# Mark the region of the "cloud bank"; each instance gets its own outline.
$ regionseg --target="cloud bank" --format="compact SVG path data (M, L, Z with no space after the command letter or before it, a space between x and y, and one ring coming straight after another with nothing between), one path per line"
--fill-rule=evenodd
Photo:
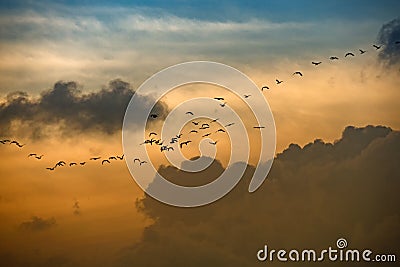
M341 237L346 238L352 248L369 248L377 253L399 253L400 241L400 212L398 208L400 179L398 160L400 156L400 133L383 126L358 128L350 126L344 130L341 138L333 143L326 143L319 139L302 147L292 144L276 158L266 183L256 193L248 194L247 189L254 167L248 166L245 175L235 189L224 198L210 205L204 207L187 209L168 206L160 203L147 196L137 203L137 207L156 222L145 230L141 241L121 251L119 266L143 265L148 266L253 266L257 265L256 252L266 244L271 248L279 249L306 248L323 249L335 245L336 240ZM193 184L193 177L172 167L163 167L159 171L176 182ZM224 169L216 160L202 175L204 181L208 181ZM266 263L275 267L275 261Z
M395 43L400 41L400 18L397 18L385 24L384 24L380 30L377 38L379 42L384 45L382 52L380 52L379 56L380 60L390 66L391 65L398 64L400 61L400 43Z
M126 108L134 92L130 84L121 80L117 79L109 82L108 86L99 91L85 94L80 92L78 83L73 81L68 82L60 81L56 83L52 89L41 93L40 97L36 99L32 98L25 92L15 92L8 94L4 102L0 104L0 135L7 136L29 129L28 133L35 138L43 137L48 135L48 127L55 127L65 135L69 135L84 132L97 131L101 133L112 134L122 129L122 123ZM166 105L160 102L154 108L154 112L160 114L160 119L166 113L167 109ZM151 104L152 100L151 97L141 96L143 107L138 107L139 110Z

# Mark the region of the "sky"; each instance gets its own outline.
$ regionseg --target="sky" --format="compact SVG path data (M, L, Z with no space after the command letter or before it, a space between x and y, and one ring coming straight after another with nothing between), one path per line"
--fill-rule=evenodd
M399 174L396 167L399 148L400 111L398 107L400 75L400 32L399 1L192 1L0 1L0 138L20 141L24 146L19 148L13 144L0 144L0 153L5 160L0 162L0 259L11 266L131 266L136 264L152 266L178 266L191 259L193 266L215 265L222 266L255 266L255 252L266 242L282 247L329 246L343 233L351 244L399 254L399 217L397 189ZM111 159L109 164L88 159L99 156L101 160L123 155L121 132L126 107L140 85L154 74L172 65L196 60L218 62L234 67L249 77L259 89L264 86L271 88L261 92L271 109L276 127L276 157L267 180L254 194L247 193L248 182L260 155L260 133L251 128L256 122L246 102L220 87L201 84L181 86L160 99L153 109L160 117L148 123L146 132L159 131L169 113L182 103L196 97L213 97L224 94L227 103L239 116L248 133L251 148L245 178L231 194L213 204L193 209L179 209L160 204L143 192L132 178L124 160ZM193 177L201 184L227 169L243 164L227 166L232 147L226 135L215 131L224 126L218 122L210 128L210 140L217 141L217 157L208 170ZM181 184L187 174L172 166L153 146L148 149L153 164L173 181ZM200 156L200 134L183 153L186 159ZM155 101L154 95L140 95L137 109L143 110ZM47 169L63 159L68 165L51 172ZM190 120L183 129L184 139L193 126ZM247 103L256 108L260 100L250 97ZM41 159L27 156L31 153L45 156ZM210 108L194 104L193 109ZM220 116L220 109L215 109L215 117ZM260 202L269 204L258 209ZM316 67L310 62L323 62ZM282 84L276 84L275 79L283 80ZM241 143L239 151L247 150ZM303 76L292 74L299 70ZM355 56L344 56L351 51ZM336 55L340 60L329 60ZM382 46L378 51L372 45ZM78 166L68 166L75 161Z

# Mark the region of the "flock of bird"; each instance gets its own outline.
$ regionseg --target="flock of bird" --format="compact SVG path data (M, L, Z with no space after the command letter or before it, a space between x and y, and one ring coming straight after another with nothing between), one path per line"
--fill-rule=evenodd
M88 162L86 161L68 162L68 163L62 160L60 160L53 165L55 166L47 167L45 168L50 171L54 171L57 168L67 166L71 167L76 166L83 166ZM89 158L89 161L97 161L101 162L101 165L108 164L110 164L113 160L117 161L118 160L123 160L124 158L124 154L120 155L122 156L117 155L115 156L111 156L105 159L102 159L102 158L98 156ZM14 144L18 147L21 148L25 146L25 144L21 144L17 141L16 140L4 139L5 140L0 140L0 143L4 145L7 144L11 145ZM44 156L43 154L31 153L30 153L26 156L29 158L34 158L37 160L41 160Z
M220 133L224 133L226 132L225 128L232 126L236 123L232 122L220 127L216 130L211 130L211 125L219 120L218 118L214 119L208 119L207 121L191 120L192 128L186 133L180 133L175 136L171 137L169 141L165 141L155 138L159 135L155 132L150 132L147 139L144 140L140 145L159 146L161 152L175 151L174 144L179 144L179 148L182 149L192 143L191 137L194 135L199 135L203 138ZM83 166L88 162L86 161L66 162L62 160L59 161L53 166L45 168L50 171L53 171L57 168L67 166L71 167L80 165ZM102 158L98 156L89 158L89 161L98 161L102 163L100 165L109 164L113 161L124 160L124 154L120 156L111 156L107 158ZM1 144L7 144L14 145L20 148L26 146L15 140L5 139L0 141ZM213 98L220 102L221 109L225 107L227 103L224 97L219 96ZM44 155L35 153L28 154L28 158L34 158L40 161ZM140 167L148 162L139 158L134 158L133 161L134 164L138 163ZM355 57L354 52L346 52L344 56L345 58L350 57ZM321 61L313 61L310 63L316 67L323 63ZM292 74L300 77L303 77L303 73L300 71L296 71ZM155 119L159 117L159 115L155 113L150 114L150 119ZM329 60L334 61L339 60L339 56L330 56ZM383 46L374 44L372 46L375 50L379 50ZM261 91L270 90L269 86L265 85L261 87ZM266 127L262 125L255 125L253 129L262 129ZM275 81L277 85L281 85L284 81L277 78ZM368 50L359 49L359 54L361 55L365 54ZM187 111L185 115L194 116L193 111ZM209 141L210 145L217 145L218 140L213 141ZM251 94L246 94L242 97L247 98L251 97ZM395 44L400 46L400 41L396 41ZM182 141L184 135L189 137Z

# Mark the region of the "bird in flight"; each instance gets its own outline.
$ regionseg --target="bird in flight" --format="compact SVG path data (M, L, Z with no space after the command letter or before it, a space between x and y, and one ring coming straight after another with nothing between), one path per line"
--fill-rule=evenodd
M245 93L244 98L248 98L252 95L246 95Z
M213 123L218 121L220 119L218 118L211 120L210 123Z
M276 84L280 84L284 82L277 79L276 80Z
M102 157L93 157L91 158L89 159L91 160L98 160Z
M42 158L44 155L37 156L36 154L35 158L39 160L42 159Z
M156 114L150 114L150 117L153 119L155 119L159 116Z
M153 136L151 135L156 135L158 134L154 132L150 132L152 133L149 133L149 137Z
M221 128L216 131L217 132L227 132L223 129Z
M30 153L28 156L28 157L37 156L37 154L35 153Z
M141 166L143 164L147 163L147 161L140 161L139 165Z
M137 160L140 164L141 160L138 158L136 158L133 160L134 164Z
M177 139L181 138L182 134L178 134L177 136L176 134L176 138L179 138Z
M124 154L120 155L122 156L118 156L116 157L120 160L123 160L124 156Z
M267 90L271 89L267 86L263 86L261 89L263 92L265 88Z
M168 149L168 147L166 146L161 146L160 150L162 153L165 149L166 152Z
M183 145L187 145L191 142L193 142L189 140L187 141L181 142L180 144L180 148L184 147L183 146Z
M86 164L86 162L80 162L80 166L81 164L82 166Z
M58 161L54 167L63 166L67 164L63 161L59 161L59 163Z
M395 41L395 44L400 44L400 41Z
M204 124L203 122L202 127L209 127L209 124L205 123Z
M218 100L223 101L225 99L222 97L214 97L215 100Z
M230 123L226 125L224 126L227 127L234 125L236 123Z
M178 142L178 138L174 137L173 137L170 142L170 144L172 144Z
M172 147L167 147L167 151L171 151L170 150L174 151L174 148Z
M1 140L0 143L4 144L8 142L10 142L10 140L6 139L5 140Z
M265 128L265 126L255 126L252 128L259 129Z
M189 111L187 111L186 114L190 115L194 115L193 112Z
M226 107L224 106L228 103L226 102L220 104L221 107Z
M45 169L52 171L56 168L54 167L48 167Z
M188 133L198 133L198 131L196 130L192 130Z
M73 162L69 163L69 165L70 167L78 164L74 162Z
M211 135L211 133L206 133L208 134L205 134L201 137L206 137Z
M376 44L372 45L376 50L379 50L381 47L382 46L374 45Z
M110 156L109 159L110 160L116 160L118 159L114 156Z
M367 52L366 50L359 49L361 55L362 54L363 54Z
M328 59L333 60L339 60L339 58L335 56L332 56Z
M22 145L18 142L14 140L10 142L10 144L14 144L19 147L20 147L20 148L24 146L25 144Z
M313 62L315 61L311 62L313 65L317 66L323 62L318 61L320 62Z
M299 71L297 71L292 74L295 75L303 76L303 74Z
M352 57L356 56L351 52L347 52L345 55L345 57L350 56L354 56Z
M218 141L212 142L210 141L209 143L213 145L216 145Z
M101 164L103 165L105 163L110 163L110 161L106 159L101 161L103 162Z
M192 121L193 124L197 126L199 123L200 122Z

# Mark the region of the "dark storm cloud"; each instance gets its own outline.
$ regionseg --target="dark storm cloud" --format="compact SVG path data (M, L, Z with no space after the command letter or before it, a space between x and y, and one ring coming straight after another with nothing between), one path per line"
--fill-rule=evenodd
M62 132L66 134L89 131L98 131L104 133L111 134L121 129L122 123L126 108L134 92L130 84L118 79L110 82L108 86L99 91L86 94L82 94L79 89L79 85L75 82L66 82L60 81L56 83L52 89L42 93L38 99L33 99L25 92L14 92L9 94L0 106L0 134L5 136L21 127L28 127L31 134L35 137L41 137L46 126L56 125L61 128ZM162 103L158 103L153 109L162 118L167 109L166 105ZM152 101L149 97L141 96L143 107L137 107L139 111L147 105L151 105Z
M248 166L245 175L233 191L219 201L203 207L186 209L173 207L162 204L147 196L137 203L139 210L154 220L154 224L145 229L142 240L131 247L121 251L120 266L142 265L147 266L256 266L256 252L266 244L272 249L324 249L330 246L335 247L336 240L341 237L346 238L351 248L370 249L375 252L399 253L400 241L400 212L398 205L400 198L398 191L400 187L400 170L398 166L400 155L400 133L385 127L368 126L363 128L347 127L340 139L331 144L318 139L302 148L294 144L277 156L265 184L256 193L248 194L247 189L254 167ZM159 172L182 184L199 184L199 180L208 181L223 171L222 165L216 160L202 175L194 176L171 167L162 167ZM334 264L348 266L347 262L335 262ZM275 267L276 262L262 263Z
M56 226L56 222L55 218L42 219L41 217L33 216L32 217L30 220L23 222L19 225L19 228L22 230L32 231L33 232L46 230Z
M389 65L396 64L400 62L400 18L397 18L383 25L378 35L378 42L383 45L382 50L379 55L380 60Z

